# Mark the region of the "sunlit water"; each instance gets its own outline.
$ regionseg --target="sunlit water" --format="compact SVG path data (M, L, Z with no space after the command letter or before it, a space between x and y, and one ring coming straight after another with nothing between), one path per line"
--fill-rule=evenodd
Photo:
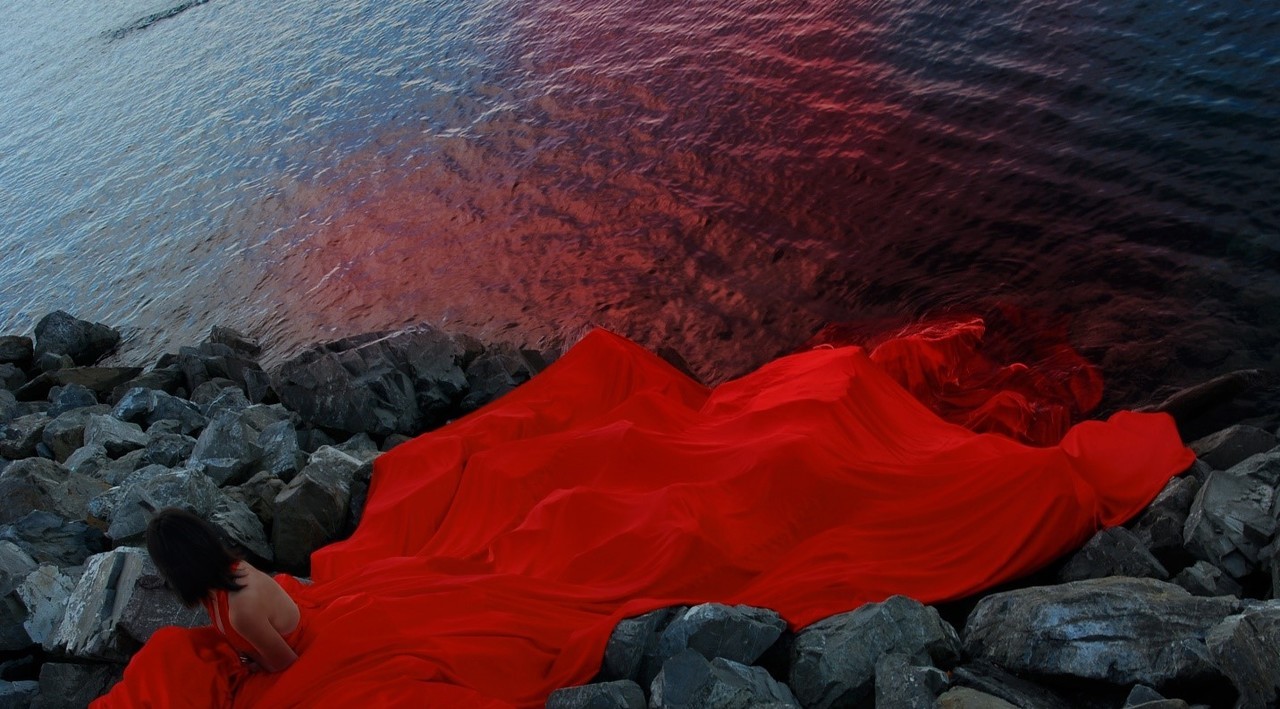
M140 362L201 339L212 324L229 324L264 340L274 361L315 340L422 321L544 347L570 340L594 323L680 352L705 379L720 381L798 344L826 322L885 316L906 318L1008 302L1072 316L1072 340L1104 368L1120 397L1136 403L1167 387L1238 367L1275 366L1280 327L1280 4L1224 0L1198 3L1009 0L873 2L588 0L437 2L47 1L7 3L0 61L0 332L23 332L56 307L127 330L122 359Z

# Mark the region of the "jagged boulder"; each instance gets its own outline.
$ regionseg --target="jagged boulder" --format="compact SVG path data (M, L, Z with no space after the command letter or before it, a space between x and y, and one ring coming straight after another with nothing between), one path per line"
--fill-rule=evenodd
M1085 579L1118 576L1145 577L1165 580L1169 578L1169 573L1144 545L1136 535L1122 527L1112 527L1098 531L1079 551L1072 555L1060 571L1058 576L1061 583Z
M1018 705L1012 704L996 696L967 687L962 686L950 689L939 696L936 705L937 709L1021 709Z
M29 401L44 399L54 387L63 387L74 384L83 386L91 390L100 401L110 401L110 395L119 386L137 376L142 371L135 367L68 367L45 372L20 387L15 393L18 399Z
M0 388L0 424L5 424L19 416L19 405L13 393L4 388Z
M120 486L116 502L111 511L107 534L116 544L140 542L144 535L150 516L143 503L156 510L168 507L183 507L204 518L209 518L219 503L221 495L215 483L198 470L186 469L171 470L158 466L149 466L136 472Z
M0 337L0 363L13 364L20 368L24 368L30 365L34 355L33 341L29 337L8 335Z
M16 391L26 384L28 380L25 372L21 369L11 364L6 364L0 363L0 388L11 393Z
M643 691L639 685L629 679L564 688L556 691L549 696L544 709L646 709L647 705Z
M648 686L656 676L662 665L658 650L661 633L673 617L683 614L684 607L661 608L644 614L619 621L612 632L606 647L600 673L601 678L607 680L627 679L637 681L643 686Z
M38 563L47 563L62 567L81 565L90 556L107 550L108 544L104 534L98 529L80 520L69 520L50 512L35 510L15 521L0 528L0 540L11 542L28 554Z
M146 464L160 465L171 468L180 466L189 459L197 443L196 439L180 433L149 432L143 458Z
M283 488L274 501L273 543L277 563L284 568L301 573L309 569L309 556L313 550L334 539L341 530L348 512L352 477L362 465L360 461L332 447L324 447L313 454L307 466Z
M121 421L107 414L91 414L88 419L84 429L84 445L101 445L111 457L118 457L135 450L145 448L148 442L147 436L138 425Z
M120 398L112 411L112 415L119 420L142 425L149 427L161 420L174 420L179 422L181 434L192 434L204 428L208 423L207 417L192 403L163 391L135 386L131 388Z
M82 409L65 412L48 422L41 434L41 440L58 462L65 462L72 454L85 445L85 430L92 414L102 412L98 406L91 409Z
M1277 485L1280 481L1280 452L1256 454L1225 471L1213 471L1202 486L1194 501L1184 527L1185 547L1195 558L1210 562L1238 580L1259 569L1263 549L1276 536L1277 526L1275 498Z
M49 510L69 519L84 519L86 501L108 488L103 482L70 472L55 462L41 458L29 458L11 463L0 475L0 524L12 523L34 510Z
M1166 568L1175 568L1185 563L1189 555L1183 546L1185 522L1195 498L1201 486L1201 479L1191 474L1187 474L1171 479L1153 501L1129 526L1140 543Z
M985 694L994 696L1017 707L1034 707L1038 709L1072 709L1074 705L1047 688L1016 676L991 663L980 660L975 660L954 668L952 672L952 684L977 690Z
M217 415L201 433L188 461L189 466L202 468L218 485L237 484L246 480L263 454L258 442L259 433L245 423L240 412L227 410Z
M960 642L955 630L943 620L935 609L903 596L894 596L881 603L867 604L851 612L840 614L814 623L798 633L793 647L790 686L804 706L823 709L854 705L872 698L876 664L884 653L897 652L934 665L950 666L960 658Z
M1210 631L1206 639L1210 654L1219 669L1230 678L1239 693L1238 709L1263 709L1280 705L1280 600L1252 605L1241 614L1228 617Z
M0 651L9 652L23 649L31 645L32 641L24 625L27 615L27 610L16 590L29 574L37 568L36 562L22 550L10 543L0 541Z
M25 610L23 626L31 644L42 644L51 637L57 625L61 620L70 595L74 587L74 581L52 564L43 564L32 570L14 590L12 594Z
M1220 569L1205 561L1197 561L1192 566L1185 568L1170 581L1197 596L1215 596L1230 595L1238 597L1242 596L1243 589L1237 582Z
M291 421L280 420L262 429L257 438L257 445L262 452L259 467L271 476L286 482L292 479L306 464L307 456L301 448L296 430Z
M31 705L31 709L78 709L85 706L104 693L120 679L125 666L118 664L97 664L48 662L41 666L39 677L39 692Z
M51 416L56 417L69 411L97 405L99 403L94 393L86 387L75 383L62 387L56 387L51 390L49 396L51 407L47 413Z
M1244 424L1237 424L1195 441L1188 446L1196 453L1198 458L1218 470L1227 470L1255 454L1268 452L1280 444L1275 436L1264 430Z
M37 701L39 694L39 682L32 680L22 680L16 681L0 680L0 708L7 709L18 709L32 706L33 702Z
M261 522L264 528L269 528L274 522L274 500L284 488L286 482L266 472L259 472L242 485L229 487L224 489L226 495L246 504Z
M79 366L92 364L115 348L120 340L119 332L105 325L78 319L63 311L56 311L43 317L36 325L34 353L37 357L46 353L50 353L70 356Z
M1144 683L1157 688L1172 683L1210 682L1219 675L1204 643L1208 631L1225 617L1243 610L1242 600L1227 597L1207 598L1193 596L1176 585L1152 579L1114 577L1079 581L1057 586L1035 587L994 594L981 600L969 617L965 629L965 649L970 656L987 660L1018 674L1031 677L1075 677L1124 685Z
M875 674L875 709L933 709L939 694L948 688L949 682L946 673L928 664L922 664L917 660L903 653L891 652L881 656L876 665Z
M781 636L787 625L776 612L767 609L708 603L691 607L675 616L660 635L657 654L663 660L690 648L700 653L709 660L719 657L751 665Z
M231 542L247 550L261 559L270 562L273 558L273 552L267 540L262 522L245 503L226 494L219 494L217 502L209 519L224 531Z
M32 413L13 418L0 428L0 457L12 460L18 460L35 456L37 451L37 445L41 442L44 429L52 419L44 413Z
M699 709L705 707L716 707L720 709L752 709L760 707L801 707L800 703L786 685L776 681L762 668L748 666L722 658L709 661L699 652L687 649L666 660L651 686L650 706L654 709Z
M473 411L505 394L532 377L538 370L518 348L510 344L500 343L488 347L465 368L467 391L460 404L461 410L465 412Z

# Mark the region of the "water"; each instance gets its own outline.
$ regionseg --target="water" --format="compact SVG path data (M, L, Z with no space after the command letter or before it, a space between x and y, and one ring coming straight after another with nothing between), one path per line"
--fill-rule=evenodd
M723 380L799 343L827 322L864 318L903 318L1010 303L1070 316L1072 341L1105 369L1115 400L1134 404L1223 370L1280 364L1280 147L1280 6L1231 0L1190 4L1095 0L962 2L704 1L694 3L489 0L469 3L114 0L97 3L6 3L8 31L0 66L0 332L28 331L40 315L57 307L126 329L122 360L147 361L226 323L265 340L272 362L318 339L422 321L542 347L569 340L594 323L679 352L708 380Z

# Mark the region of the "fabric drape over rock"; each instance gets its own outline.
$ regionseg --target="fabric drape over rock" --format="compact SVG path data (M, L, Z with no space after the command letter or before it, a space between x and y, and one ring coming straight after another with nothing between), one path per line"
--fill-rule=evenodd
M927 602L959 598L1027 573L1080 544L1100 526L1118 524L1142 509L1170 478L1193 462L1168 415L1124 413L1073 426L1056 446L1031 447L1004 435L981 434L941 418L900 385L901 363L963 356L981 339L959 322L954 329L879 345L875 361L860 347L819 348L779 359L741 378L708 390L635 344L605 331L594 331L544 372L494 403L450 425L401 445L377 460L363 520L353 537L313 554L314 585L284 582L307 617L298 663L279 675L249 674L211 631L162 630L135 658L120 686L99 705L340 705L348 703L448 706L540 706L552 689L591 680L617 620L664 605L710 601L775 608L794 628L899 593ZM1025 429L1025 409L1000 425ZM988 420L1003 409L974 402Z

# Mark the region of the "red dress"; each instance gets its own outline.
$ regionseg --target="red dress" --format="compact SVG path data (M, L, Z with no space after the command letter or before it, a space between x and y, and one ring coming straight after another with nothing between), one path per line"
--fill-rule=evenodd
M596 330L538 377L481 410L379 457L362 523L352 538L313 554L314 585L284 581L306 617L295 664L281 674L247 673L217 630L161 630L134 659L120 684L95 706L346 706L541 706L550 691L592 679L612 628L621 618L666 605L711 601L773 608L795 628L896 593L928 603L959 598L1027 573L1083 543L1099 526L1119 524L1143 508L1171 478L1193 462L1168 416L1127 413L1074 426L1056 446L1031 447L1003 435L981 434L939 418L858 347L818 349L781 358L738 380L708 390L625 338Z

